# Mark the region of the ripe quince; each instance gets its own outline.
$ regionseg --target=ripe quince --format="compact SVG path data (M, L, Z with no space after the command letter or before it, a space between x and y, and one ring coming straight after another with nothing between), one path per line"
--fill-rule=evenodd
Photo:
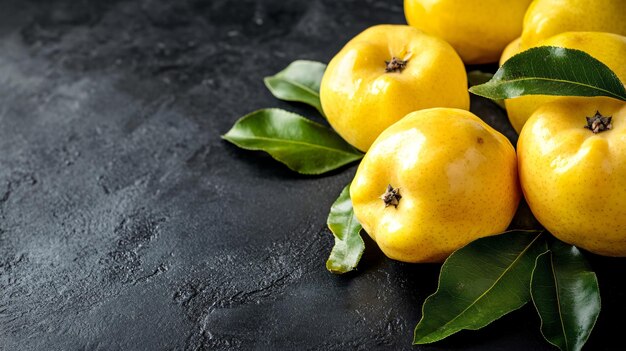
M512 220L521 196L518 183L516 152L508 139L470 112L451 108L432 108L411 113L384 131L376 140L360 164L350 188L350 193L355 215L366 231L388 257L405 262L440 262L457 249L478 238L499 233L505 230Z
M469 109L469 94L467 90L467 78L463 63L452 47L441 39L425 34L417 29L404 25L379 25L370 28L353 38L330 62L323 76L320 91L321 104L331 126L348 142L362 151L366 151L381 132L410 112L431 107L451 107Z
M529 7L524 17L521 39L521 46L523 50L535 46L541 41L560 33L572 31L607 32L626 36L626 2L622 0L535 0Z
M450 43L459 54L466 64L479 64L497 62L504 47L512 40L521 35L523 19L531 0L511 0L507 1L495 0L404 0L405 15L408 23L427 33L438 36Z
M524 125L518 141L519 172L521 184L525 197L534 215L545 228L561 240L598 254L612 256L626 256L626 142L626 103L603 97L562 97L540 107Z

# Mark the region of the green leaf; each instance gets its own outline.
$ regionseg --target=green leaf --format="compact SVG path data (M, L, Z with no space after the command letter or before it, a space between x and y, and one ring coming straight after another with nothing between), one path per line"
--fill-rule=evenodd
M333 273L340 274L348 272L355 269L364 251L364 243L360 235L362 227L354 214L349 192L350 184L348 184L343 190L332 206L327 220L327 224L335 238L335 244L326 263L326 268Z
M286 68L275 75L264 79L265 84L274 96L279 99L290 101L302 102L312 106L318 110L323 116L324 114L321 105L319 93L321 80L326 67L324 63L302 60L298 60L293 62Z
M261 150L269 153L272 157L288 166L292 170L304 174L319 174L333 170L363 157L362 153L347 143L337 134L333 130L293 113L278 109L263 109L251 113L243 117L236 122L232 129L222 136L226 140L242 148L250 150Z
M532 299L541 319L541 332L547 341L564 351L581 350L592 330L600 312L600 296L598 282L595 274L591 269L581 253L576 247L554 240L550 245L550 250L537 258L536 265L533 272L531 286Z
M494 74L477 70L472 71L468 72L468 83L470 87L486 83L493 78ZM505 111L506 107L503 100L499 99L491 100L492 101Z
M471 87L469 92L492 99L506 99L526 95L590 96L606 96L626 101L626 89L615 73L604 64L583 51L549 46L544 46L530 49L513 56L500 67L492 79L487 83Z
M521 307L530 300L530 283L531 275L537 256L547 250L542 231L526 231L517 230L479 239L456 251L445 261L441 269L438 290L426 299L422 308L422 318L415 329L413 344L423 344L435 342L464 329L477 330L506 314Z

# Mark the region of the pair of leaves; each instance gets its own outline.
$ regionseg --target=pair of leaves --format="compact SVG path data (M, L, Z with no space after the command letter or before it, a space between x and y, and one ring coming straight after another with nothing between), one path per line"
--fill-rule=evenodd
M424 302L421 319L415 329L414 344L423 344L435 342L464 329L477 330L508 313L521 307L532 299L542 320L541 330L546 340L563 350L580 350L591 332L600 310L600 296L596 277L577 248L549 237L541 231L521 231L517 230L477 240L453 253L442 266L437 291Z
M533 302L541 318L541 331L545 339L562 350L580 350L589 336L599 314L601 305L597 278L577 248L563 243L557 240L552 240L550 244L550 250L542 254L537 258L536 265L533 271L531 283L531 293Z
M278 109L263 109L251 113L239 119L231 129L222 138L244 149L265 151L275 159L283 163L296 172L314 175L321 174L338 168L362 158L363 154L343 140L338 134L331 129L294 113ZM265 79L266 85L276 97L284 100L301 102L311 105L323 114L319 97L320 84L325 67L322 63L310 61L295 61L284 70L273 76Z

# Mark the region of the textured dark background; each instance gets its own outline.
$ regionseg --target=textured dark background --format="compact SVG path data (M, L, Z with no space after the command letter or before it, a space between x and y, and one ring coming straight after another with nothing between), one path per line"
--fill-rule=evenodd
M313 110L273 99L261 81L299 57L327 62L349 38L374 23L403 23L401 1L328 0L302 1L257 0L169 1L8 1L0 1L0 350L128 350L275 349L284 350L411 349L412 330L419 319L421 302L435 290L439 266L403 264L386 259L370 240L358 272L335 277L323 267L333 241L324 223L330 205L354 173L354 166L321 178L295 175L264 154L240 150L219 139L239 116L261 107L278 106L318 118ZM437 344L412 349L437 350L552 349L542 340L532 306L528 306L477 332L463 332ZM591 258L600 278L604 308L588 349L600 349L620 345L624 293L620 286L626 265L621 259ZM471 109L512 135L500 111L490 103L476 98Z

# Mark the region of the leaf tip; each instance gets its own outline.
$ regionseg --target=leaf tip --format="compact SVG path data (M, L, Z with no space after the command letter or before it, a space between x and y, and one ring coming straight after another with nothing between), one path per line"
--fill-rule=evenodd
M342 265L338 265L329 258L326 262L326 269L331 273L337 275L341 275L345 273L349 272L355 269L355 267L351 267Z
M485 85L490 84L488 83L489 82L473 86L468 89L469 92L475 95L482 96L484 96L484 93L482 93L482 89L483 90Z
M232 143L233 142L232 138L230 134L232 130L232 129L230 130L224 134L220 135L220 137L221 139Z
M418 329L420 325L419 322L414 331L412 345L418 345L429 344L445 338L445 337L440 338L436 338L428 337L432 334L422 335L418 335Z
M273 86L272 88L271 83L273 76L267 76L263 78L263 81L265 85L268 89L272 90Z

